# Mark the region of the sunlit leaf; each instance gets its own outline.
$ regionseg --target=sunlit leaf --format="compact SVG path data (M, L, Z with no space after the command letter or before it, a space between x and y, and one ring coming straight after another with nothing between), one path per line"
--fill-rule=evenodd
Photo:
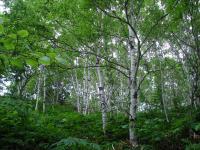
M52 59L54 59L56 57L56 53L52 52L48 53L47 52L47 56L48 56Z
M1 35L4 31L3 25L0 25L0 33Z
M13 58L15 59L11 59L10 62L11 65L18 68L23 68L23 61L22 60L18 58Z
M10 34L7 36L13 39L16 39L17 37L17 35L12 33L13 34Z
M37 61L36 61L32 59L27 59L26 62L26 64L32 66L32 67L36 67L38 65Z
M48 56L44 56L40 58L39 59L39 63L45 65L50 65L50 58Z
M58 61L56 62L63 64L63 65L67 63L67 61L63 58L59 56L58 55L55 59Z
M15 46L11 41L7 40L5 41L4 42L4 47L8 50L12 50L16 47Z
M17 36L18 35L23 38L28 36L29 34L27 30L21 30L17 32Z

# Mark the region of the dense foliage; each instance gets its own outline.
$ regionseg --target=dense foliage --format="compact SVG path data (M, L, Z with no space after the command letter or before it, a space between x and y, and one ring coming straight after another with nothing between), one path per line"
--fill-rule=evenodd
M135 149L166 149L179 150L199 149L200 137L200 40L200 0L195 0L1 0L0 5L0 128L0 149L104 149L108 150Z
M0 108L0 114L1 118L0 125L0 146L2 150L11 149L60 149L92 149L96 150L103 149L113 149L112 147L118 150L127 149L132 149L128 143L128 130L127 119L122 113L110 118L108 124L108 133L105 135L102 134L101 125L101 119L100 114L91 114L87 116L84 116L75 112L69 104L65 104L61 106L55 106L55 108L50 107L47 114L43 114L42 112L37 112L33 111L33 106L30 101L25 103L26 100L15 99L6 97L1 97ZM169 146L169 149L195 149L199 148L198 139L194 139L194 137L188 135L188 130L192 129L196 132L200 132L200 126L199 122L200 118L200 114L197 110L193 112L193 118L191 118L189 114L186 114L186 108L182 108L179 112L175 111L170 113L169 116L172 122L166 123L165 119L158 111L142 112L138 114L137 126L136 128L139 141L141 145L139 149L163 149Z

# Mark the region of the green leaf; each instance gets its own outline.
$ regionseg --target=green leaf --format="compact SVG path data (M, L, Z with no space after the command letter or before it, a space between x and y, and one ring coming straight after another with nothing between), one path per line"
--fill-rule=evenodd
M44 56L40 58L39 59L39 63L45 65L50 65L50 58L48 56Z
M0 33L1 35L4 31L3 25L0 25Z
M121 127L124 129L128 128L128 125L122 125Z
M0 59L4 59L7 58L5 54L0 54Z
M17 37L17 35L12 33L13 34L9 34L8 37L10 37L12 39L16 39Z
M194 128L196 132L197 131L200 131L200 123L199 123L197 124L196 124Z
M59 56L58 56L54 59L56 59L58 63L65 65L67 62L65 59Z
M39 58L43 56L44 54L41 52L36 52L29 54L36 58Z
M54 59L56 57L56 53L52 52L48 53L47 52L47 56L48 56L52 59Z
M4 47L8 50L12 50L16 47L15 46L11 41L7 40L5 41L4 42Z
M37 61L36 61L32 59L27 59L26 62L26 64L31 66L32 67L37 67L38 65Z
M11 59L10 62L12 66L19 68L23 68L23 61L22 63L21 59L17 58L19 59L15 58L13 59Z
M17 32L17 36L18 35L23 38L28 36L29 34L27 30L21 30Z
M99 145L97 144L88 142L87 140L75 138L69 137L67 139L63 139L58 142L51 145L52 149L56 150L57 148L57 150L60 149L66 149L68 146L68 148L72 147L71 148L73 147L78 149L78 147L83 147L81 148L85 149L100 150L101 149Z
M200 149L200 144L196 143L198 144L191 144L185 147L187 148L184 150L196 150Z

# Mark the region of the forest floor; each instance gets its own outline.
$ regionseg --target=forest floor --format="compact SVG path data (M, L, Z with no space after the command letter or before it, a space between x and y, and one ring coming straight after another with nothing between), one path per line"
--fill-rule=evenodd
M15 98L4 97L0 97L0 149L3 150L56 150L94 150L98 149L107 150L125 150L132 149L128 143L128 118L123 114L113 114L109 113L109 115L106 135L103 134L101 127L102 126L100 113L93 113L85 116L75 112L74 108L68 104L52 106L49 106L47 111L44 115L42 112L34 112L34 106L31 101L20 100ZM153 110L146 112L139 112L137 118L137 125L136 129L139 145L137 149L146 150L156 149L159 150L180 150L184 149L189 150L200 150L200 138L198 137L200 130L200 110L191 111L192 115L187 113L189 108L181 108L177 110L171 110L169 114L170 123L166 122L163 114L157 110Z

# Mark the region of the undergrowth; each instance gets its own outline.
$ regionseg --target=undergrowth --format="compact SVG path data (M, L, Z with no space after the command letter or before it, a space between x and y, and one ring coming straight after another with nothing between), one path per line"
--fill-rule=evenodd
M48 110L44 115L42 112L35 112L33 103L32 101L15 99L4 97L0 97L0 149L5 150L63 150L82 150L98 150L102 149L109 150L116 150L131 149L131 148L128 142L128 119L124 114L112 115L108 118L108 123L106 136L103 133L101 127L102 126L100 113L95 113L85 116L75 112L70 104L61 105L57 105L53 108L49 105ZM197 111L192 111L192 115L187 113L189 108L183 108L178 111L170 111L169 116L170 122L166 122L164 115L161 112L154 110L150 112L142 112L138 113L136 131L138 139L139 145L137 149L141 149L145 150L156 149L160 150L165 149L185 149L187 150L200 149L199 139L195 139L190 135L190 131L197 133L200 133L200 113Z

